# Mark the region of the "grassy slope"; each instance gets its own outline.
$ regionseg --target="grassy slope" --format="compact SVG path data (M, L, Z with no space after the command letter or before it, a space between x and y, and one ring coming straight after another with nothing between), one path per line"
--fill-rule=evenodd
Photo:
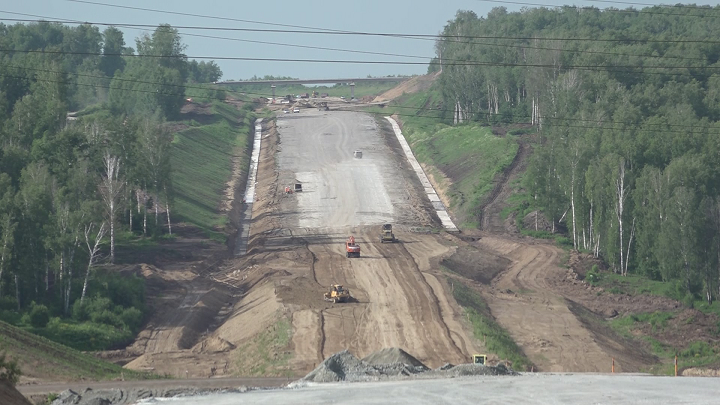
M172 179L174 191L175 213L179 219L197 226L206 231L211 238L221 241L226 237L220 232L227 222L226 216L220 214L218 208L224 195L225 184L232 175L231 157L241 155L241 165L247 166L251 144L249 133L252 123L251 113L246 110L239 110L229 105L217 102L213 106L214 117L210 124L188 128L176 133L172 146L171 161L173 170Z
M502 360L510 360L512 364L512 368L519 371L525 371L530 369L532 364L522 351L512 339L512 338L493 318L487 305L479 294L458 280L448 277L448 283L453 284L453 295L457 302L464 308L473 328L473 334L476 339L484 341L487 349L496 355Z
M374 110L385 114L397 113L403 124L403 132L418 160L427 167L430 173L450 200L450 210L462 222L458 225L465 228L478 227L477 216L479 207L492 189L494 179L506 167L511 164L518 148L517 142L511 137L500 137L493 135L490 128L473 123L454 126L444 124L437 118L440 96L436 89L432 88L427 91L406 95L400 98L385 109ZM448 184L447 177L451 178L452 184Z
M655 355L664 360L663 364L649 371L661 374L669 375L673 373L673 364L674 356L678 354L678 363L680 367L695 367L712 366L717 367L720 363L720 350L701 340L692 341L690 336L682 347L673 347L657 339L653 335L660 335L668 327L668 321L678 316L682 309L674 312L657 312L633 314L612 320L610 324L617 331L625 336L637 338L639 329L651 330L650 334L642 336L643 340L647 342ZM704 313L720 317L720 302L716 301L709 305L704 299L693 298L686 294L684 286L675 282L666 282L651 280L645 277L636 275L621 276L610 272L597 273L591 272L586 276L586 280L593 285L603 287L609 294L617 294L638 295L643 294L670 298L680 301ZM686 328L692 328L692 319L688 319ZM720 321L714 333L720 335Z
M81 379L105 380L120 377L122 371L126 378L146 378L151 375L122 369L121 367L35 335L1 321L0 322L0 349L7 352L8 356L17 360L22 371L26 372L28 377L56 379L60 377L74 380Z

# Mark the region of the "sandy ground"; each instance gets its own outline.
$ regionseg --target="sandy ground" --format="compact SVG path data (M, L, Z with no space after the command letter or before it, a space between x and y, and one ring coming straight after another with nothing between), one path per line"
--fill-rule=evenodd
M288 232L305 243L312 256L312 266L303 283L290 283L282 296L283 305L299 307L292 314L295 365L301 369L309 369L331 354L346 348L360 357L385 347L401 347L428 365L436 367L448 362L463 363L478 347L457 319L461 316L446 297L446 291L429 262L451 251L436 236L407 232L413 228L432 225L431 205L424 201L421 187L399 152L399 146L369 115L349 112L324 112L304 110L300 115L280 116L278 121L281 149L278 155L280 182L290 184L296 179L303 183L303 190L282 201L283 223ZM315 294L311 300L322 300L319 290L334 283L341 283L350 289L354 299L349 304L339 304L320 309L304 308L307 294ZM380 224L393 223L401 243L383 245L379 241ZM344 241L352 233L362 248L361 259L345 258ZM361 150L364 155L360 159L353 157L354 150Z
M604 404L625 405L648 404L717 404L716 390L713 379L686 377L680 378L631 375L555 374L536 373L519 376L491 377L465 377L452 379L357 383L328 383L294 389L251 391L239 394L222 394L207 396L170 399L166 403L174 405L197 405L211 403L215 405L246 404L324 404L474 404L483 403L492 404L525 403L554 405L561 404Z

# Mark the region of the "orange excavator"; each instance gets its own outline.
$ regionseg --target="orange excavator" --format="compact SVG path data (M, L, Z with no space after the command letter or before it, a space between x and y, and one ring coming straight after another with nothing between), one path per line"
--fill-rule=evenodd
M360 256L360 247L355 241L355 240L354 236L350 236L346 241L346 257L350 258L351 257L355 257L359 258Z

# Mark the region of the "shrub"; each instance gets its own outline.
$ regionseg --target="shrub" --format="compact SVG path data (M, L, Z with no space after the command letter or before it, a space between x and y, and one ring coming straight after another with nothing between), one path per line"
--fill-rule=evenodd
M14 297L9 296L5 296L5 297L0 298L0 310L17 310L17 302Z
M714 351L712 347L707 343L703 341L696 341L689 344L687 348L679 353L679 357L687 358L690 357L703 357L710 356L714 355Z
M16 326L22 323L22 316L18 312L11 310L0 310L0 320Z
M14 359L6 359L6 353L2 352L0 355L0 380L4 380L10 382L10 384L14 386L18 382L19 378L22 374L19 367Z
M585 280L592 285L594 285L601 281L601 275L594 269L597 269L597 266L593 266L593 269L592 269L586 273L586 275Z
M29 321L32 326L37 328L41 328L46 326L50 320L50 313L48 309L45 305L38 305L33 302L31 305L31 309L29 315Z
M137 331L141 327L143 319L143 313L139 309L135 308L125 308L120 315L120 317L125 325L132 331Z
M64 323L58 318L53 318L48 324L46 328L36 330L34 332L57 342L73 348L77 350L86 351L105 350L119 348L130 343L133 339L133 335L128 329L119 329L109 325L90 322L85 322L76 324L72 323Z

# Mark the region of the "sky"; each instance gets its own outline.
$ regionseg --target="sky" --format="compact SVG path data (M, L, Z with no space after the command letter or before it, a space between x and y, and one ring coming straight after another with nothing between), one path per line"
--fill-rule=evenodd
M178 26L295 30L309 30L276 25L282 24L324 29L371 33L438 34L459 10L472 10L479 16L485 16L494 7L505 7L510 11L517 11L524 7L555 6L565 4L584 6L626 8L643 8L645 4L669 4L658 0L621 1L607 0L584 1L540 0L496 1L484 0L277 0L270 1L231 0L164 0L87 0L94 3L102 3L165 11L161 12L133 10L66 0L7 0L0 7L0 19L60 19L112 24L144 24L154 26L165 23ZM238 80L269 75L306 79L323 78L354 78L375 76L424 74L427 70L427 64L434 55L434 41L430 39L395 38L366 35L344 35L208 30L179 28L182 39L187 46L185 53L188 57L290 59L311 59L334 61L330 63L292 61L215 60L224 73L223 80ZM135 48L135 38L145 32L151 32L153 28L120 28L124 32L126 45ZM707 0L695 3L716 6L720 0ZM360 62L405 62L400 64L380 63L357 63ZM191 14L196 16L171 14L167 12ZM306 48L308 47L332 48L337 50ZM8 25L15 22L0 20ZM247 20L242 22L222 19Z

